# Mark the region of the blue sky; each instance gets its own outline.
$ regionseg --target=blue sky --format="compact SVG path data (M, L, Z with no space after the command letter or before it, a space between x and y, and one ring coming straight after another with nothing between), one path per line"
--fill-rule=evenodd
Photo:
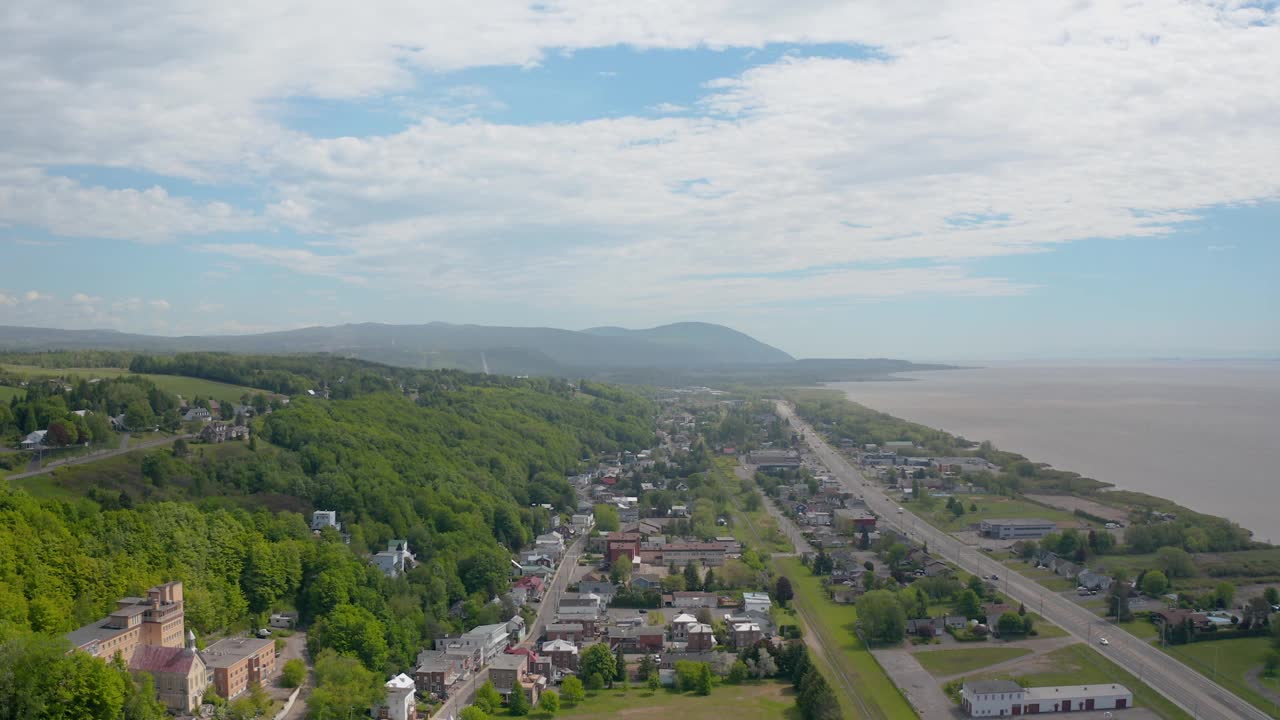
M179 3L170 17L111 7L51 15L48 2L0 19L0 129L11 142L0 153L0 323L179 334L249 332L345 322L466 322L577 328L605 324L639 327L684 320L723 322L801 356L893 356L927 359L1210 357L1280 356L1280 295L1269 275L1280 263L1280 142L1273 137L1280 93L1266 69L1280 66L1277 8L1156 1L1122 9L1051 3L1011 13L1002 3L944 4L924 15L895 4L802 4L756 0L731 9L691 6L673 14L644 3L483 3L473 11L402 7L369 17L337 2L273 14L250 3Z

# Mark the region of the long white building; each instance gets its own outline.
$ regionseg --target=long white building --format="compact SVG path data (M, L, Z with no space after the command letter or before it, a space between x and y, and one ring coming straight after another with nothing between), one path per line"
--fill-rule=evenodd
M961 707L971 717L1002 717L1057 712L1123 709L1133 707L1133 694L1127 687L1117 684L1107 684L1072 686L1036 687L1025 688L1010 680L979 680L964 683L961 692Z

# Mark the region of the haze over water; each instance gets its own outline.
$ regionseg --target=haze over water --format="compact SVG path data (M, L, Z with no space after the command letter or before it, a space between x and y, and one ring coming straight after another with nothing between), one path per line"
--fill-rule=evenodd
M1174 363L1086 365L1001 364L978 369L903 374L914 381L832 383L855 402L976 441L991 440L997 447L1129 489L1166 497L1194 510L1227 517L1253 531L1259 540L1280 541L1280 363Z

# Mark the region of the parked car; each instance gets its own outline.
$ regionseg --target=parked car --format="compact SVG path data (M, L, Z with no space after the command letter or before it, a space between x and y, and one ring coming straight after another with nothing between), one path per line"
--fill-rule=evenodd
M1105 637L1100 637L1098 641L1100 645L1107 646L1109 645L1109 640Z

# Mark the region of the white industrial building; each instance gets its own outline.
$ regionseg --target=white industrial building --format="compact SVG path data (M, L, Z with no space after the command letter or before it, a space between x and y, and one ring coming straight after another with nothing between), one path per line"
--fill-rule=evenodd
M1010 680L978 680L964 683L961 692L961 707L971 717L1002 717L1058 712L1124 709L1133 706L1133 693L1123 685L1109 684L1025 688Z
M1057 524L1050 521L1038 519L989 519L980 521L980 534L986 537L1002 539L1037 539L1057 530Z

